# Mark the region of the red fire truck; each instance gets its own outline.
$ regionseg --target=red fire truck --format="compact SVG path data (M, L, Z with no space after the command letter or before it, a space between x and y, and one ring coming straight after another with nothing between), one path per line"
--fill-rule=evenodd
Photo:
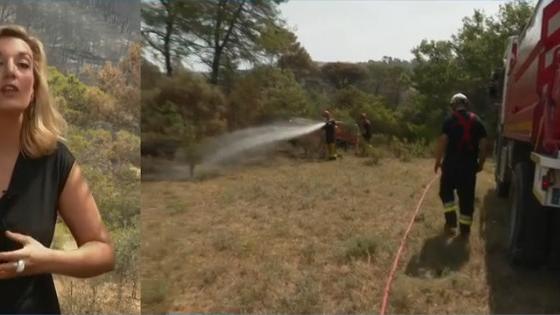
M505 62L497 94L500 105L499 119L495 149L497 194L501 196L510 196L511 206L508 212L509 226L507 238L509 258L513 264L535 265L558 260L559 255L560 205L560 0L540 0L537 5L532 17L522 33L509 39L505 57Z

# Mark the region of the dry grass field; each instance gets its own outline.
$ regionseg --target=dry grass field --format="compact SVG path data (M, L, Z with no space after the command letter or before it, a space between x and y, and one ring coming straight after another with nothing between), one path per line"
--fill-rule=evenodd
M151 180L142 183L142 313L174 312L327 314L356 313L378 313L387 276L399 243L424 187L434 175L431 159L414 159L404 162L397 159L382 159L377 162L347 155L341 160L325 162L277 158L258 164L199 174L194 180ZM438 181L429 191L412 230L393 285L388 313L560 313L560 281L558 275L548 271L527 271L511 269L504 257L507 200L497 199L493 187L493 165L489 164L478 176L475 222L469 244L442 236L443 215L438 196ZM179 174L182 167L176 167L172 173Z

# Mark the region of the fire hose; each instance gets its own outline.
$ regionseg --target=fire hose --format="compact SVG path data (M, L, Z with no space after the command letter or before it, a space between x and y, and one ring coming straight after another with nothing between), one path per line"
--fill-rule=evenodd
M420 199L412 216L408 226L402 238L391 269L389 273L384 291L383 298L380 311L380 315L385 315L391 287L394 277L396 271L398 267L399 261L404 249L408 235L409 234L417 216L420 208L428 191L438 176L436 174L426 186Z

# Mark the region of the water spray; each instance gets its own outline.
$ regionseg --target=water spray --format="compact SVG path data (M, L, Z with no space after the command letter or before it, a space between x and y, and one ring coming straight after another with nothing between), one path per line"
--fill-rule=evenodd
M212 141L211 147L219 148L203 160L205 164L217 164L228 160L250 150L263 147L267 145L296 138L313 132L321 128L325 123L300 118L296 118L286 122L281 122L270 125L251 128L240 130L220 137Z

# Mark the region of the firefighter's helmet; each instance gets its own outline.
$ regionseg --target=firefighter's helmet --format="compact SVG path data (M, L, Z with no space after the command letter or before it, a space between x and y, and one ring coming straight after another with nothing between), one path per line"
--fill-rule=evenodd
M461 93L457 93L451 97L451 101L449 102L453 110L457 110L462 108L467 109L469 105L469 100L465 94Z
M450 101L450 103L452 106L461 105L468 105L469 102L467 97L463 94L462 93L458 93L454 95L453 95Z

